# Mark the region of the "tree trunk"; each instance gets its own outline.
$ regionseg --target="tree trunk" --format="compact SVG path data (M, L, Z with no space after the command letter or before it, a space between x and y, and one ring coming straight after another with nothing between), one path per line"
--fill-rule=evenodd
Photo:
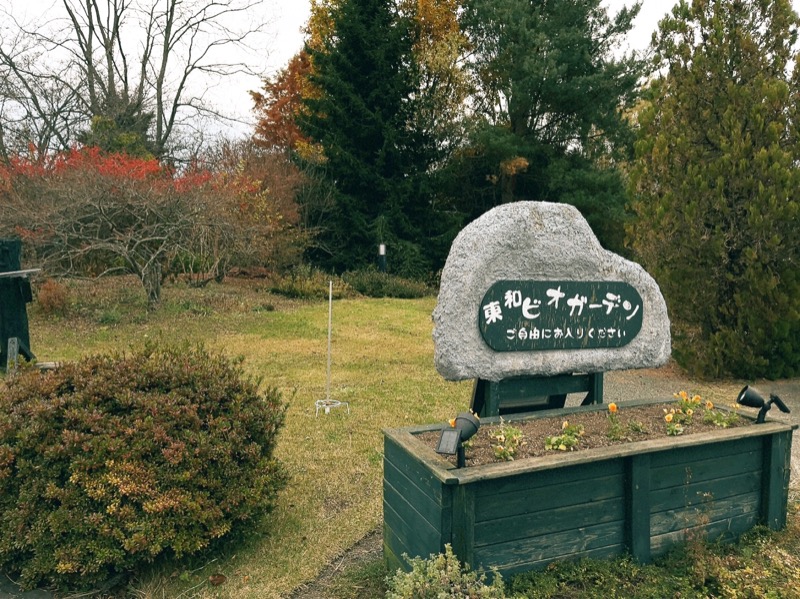
M160 303L160 299L162 276L162 270L160 262L154 262L144 268L142 275L142 283L146 291L148 299L148 305L152 308L157 307Z

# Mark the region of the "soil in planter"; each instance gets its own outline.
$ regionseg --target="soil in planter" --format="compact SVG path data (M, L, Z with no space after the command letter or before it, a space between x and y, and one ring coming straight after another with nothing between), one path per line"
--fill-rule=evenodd
M616 414L618 424L616 435L612 434L612 426L608 410L569 414L561 417L540 418L523 421L507 422L504 426L516 428L522 432L522 441L513 449L513 460L542 456L556 456L568 451L577 451L645 440L667 437L667 424L664 413L676 408L675 403L633 407L620 407ZM492 436L502 428L497 425L480 427L478 432L466 445L466 467L508 461L497 456L496 447L502 443ZM574 447L564 450L546 448L547 438L562 435L565 420L572 427L582 427L583 431ZM722 427L704 421L705 409L699 405L694 411L690 421L682 423L682 436L718 430ZM416 437L435 450L441 431L432 431ZM739 417L726 428L750 425L753 421L748 418ZM455 466L456 456L447 457ZM714 410L718 413L728 413Z

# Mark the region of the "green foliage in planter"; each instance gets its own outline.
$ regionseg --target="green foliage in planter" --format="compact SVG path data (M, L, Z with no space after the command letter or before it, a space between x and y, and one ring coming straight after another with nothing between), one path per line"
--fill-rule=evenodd
M496 572L492 584L487 586L485 575L470 571L465 566L462 570L461 564L448 543L444 554L432 555L427 559L417 558L410 560L412 568L409 572L399 571L387 580L388 588L385 599L444 599L450 597L477 599L502 599L506 597L504 584L500 575Z
M273 455L277 434L284 421L285 409L275 388L260 392L258 382L244 375L241 364L199 348L148 348L128 354L96 355L43 374L31 370L9 379L0 397L0 569L19 577L25 588L44 583L62 588L85 588L131 570L163 554L179 557L199 551L221 537L243 532L243 525L268 512L287 477Z
M495 431L490 433L490 437L493 442L493 447L495 456L498 460L507 461L513 461L517 448L526 443L521 429L511 426L504 422L501 417L501 426Z
M580 438L583 434L584 430L582 425L570 425L568 421L564 421L561 434L556 436L547 436L545 442L545 449L550 450L571 451L580 443Z

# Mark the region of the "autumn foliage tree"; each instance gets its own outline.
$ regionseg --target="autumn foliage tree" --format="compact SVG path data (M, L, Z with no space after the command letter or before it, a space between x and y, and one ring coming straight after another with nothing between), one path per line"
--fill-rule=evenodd
M132 273L140 279L151 305L159 304L163 279L177 270L208 273L209 277L220 278L231 264L248 258L266 260L278 229L293 226L292 218L272 206L268 189L243 169L215 173L198 168L179 174L151 159L103 153L97 148L82 148L55 155L47 160L34 162L16 156L0 172L0 233L22 237L34 261L45 266L50 274L102 276L117 273Z
M254 103L254 110L257 120L253 136L254 143L258 146L267 149L275 149L285 151L298 151L298 144L308 143L308 138L302 134L297 123L297 118L301 109L304 92L310 85L308 79L311 69L311 61L308 53L302 50L290 60L287 66L272 79L265 79L261 91L250 92Z
M425 133L425 137L435 144L437 161L446 158L452 150L460 145L466 135L465 124L465 101L473 90L465 65L470 48L469 42L459 23L459 18L462 2L458 0L400 0L400 12L409 18L412 35L412 52L417 73L417 80L414 95L416 99L414 119L414 128Z

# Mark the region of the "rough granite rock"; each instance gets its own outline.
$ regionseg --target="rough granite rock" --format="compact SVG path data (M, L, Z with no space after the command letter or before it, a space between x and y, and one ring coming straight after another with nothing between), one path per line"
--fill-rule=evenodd
M436 369L447 380L479 379L495 381L517 376L546 375L656 367L666 363L670 355L670 326L664 299L654 279L640 266L602 248L587 223L578 210L569 205L540 202L518 202L500 206L488 212L463 229L454 241L442 274L438 303L433 313ZM638 291L643 303L642 328L636 337L624 347L597 349L496 352L483 340L479 328L480 303L491 286L501 280L575 281L611 281L628 283Z

